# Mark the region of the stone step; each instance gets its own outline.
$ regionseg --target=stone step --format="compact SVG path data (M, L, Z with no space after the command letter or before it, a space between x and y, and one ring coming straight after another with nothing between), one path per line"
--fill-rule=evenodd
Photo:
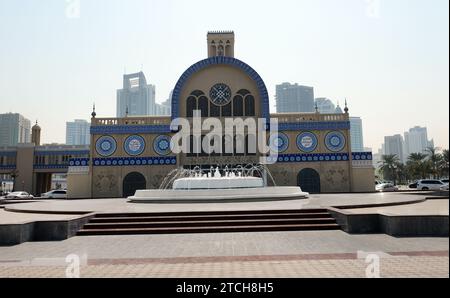
M96 229L83 230L78 231L77 235L80 236L109 235L131 235L154 234L174 234L197 233L219 233L242 232L262 232L285 231L298 231L321 230L339 230L339 225L335 223L328 223L326 224L303 224L281 225L251 225L229 226L218 226L184 227L174 227L152 228L142 228L136 229L132 228Z
M95 218L107 218L130 217L131 214L134 217L140 217L161 216L165 217L180 216L195 216L218 215L232 215L255 214L279 214L294 213L298 214L311 213L328 213L327 209L302 209L294 210L296 209L282 210L271 209L267 210L240 210L218 211L196 211L174 212L165 212L143 213L102 213L96 214Z
M310 224L319 224L336 223L335 219L331 217L326 218L300 218L302 219L294 218L272 219L253 219L221 220L211 220L189 221L176 221L160 222L152 221L130 222L102 223L96 223L90 222L83 227L83 230L115 229L131 228L142 229L140 228L165 227L180 227L225 226L244 226L249 225L249 226L273 224L274 225Z
M132 222L159 222L182 221L198 221L221 220L225 220L266 219L272 219L295 218L299 219L306 218L331 218L330 214L326 212L319 213L286 213L278 214L274 213L260 214L235 214L203 215L192 215L170 216L147 216L137 217L133 214L131 214L127 217L95 217L91 219L90 223L109 223Z

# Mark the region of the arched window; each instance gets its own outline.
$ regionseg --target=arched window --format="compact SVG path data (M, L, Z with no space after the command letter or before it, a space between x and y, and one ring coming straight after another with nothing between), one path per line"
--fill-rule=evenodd
M225 52L224 54L224 49L223 45L219 45L218 47L217 54L219 56L224 56Z
M243 105L243 100L242 96L238 95L234 97L233 102L233 116L236 117L240 117L244 116Z
M210 103L210 117L220 117L220 114L221 110L220 106L218 106L212 103Z
M223 106L222 107L222 117L231 117L232 115L232 104L231 102L227 104Z
M249 91L245 89L242 89L238 91L237 94L242 95L240 96L244 97L249 94L250 94L250 91Z
M251 95L247 95L245 99L245 116L252 117L256 116L255 115L255 98Z
M203 92L199 90L196 90L194 91L190 94L196 97L199 97L205 94Z
M186 117L193 117L193 111L197 109L197 101L196 97L192 96L189 96L187 100L186 107Z
M201 112L201 117L209 117L209 101L207 97L203 96L202 95L199 99L198 104L198 110L202 111Z

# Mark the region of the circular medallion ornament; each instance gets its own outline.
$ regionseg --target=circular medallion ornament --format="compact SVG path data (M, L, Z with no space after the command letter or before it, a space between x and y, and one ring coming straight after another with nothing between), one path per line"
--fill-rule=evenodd
M124 145L124 149L126 153L132 156L136 156L140 155L144 152L145 148L145 141L142 137L137 135L132 135L134 136L130 136L125 140Z
M271 151L278 153L280 153L284 152L288 149L289 145L289 138L283 133L277 133L271 135L269 141Z
M104 157L112 156L111 155L115 152L117 148L117 144L115 139L113 137L109 136L101 136L96 142L96 150L98 154Z
M154 151L160 155L164 156L169 154L171 150L171 139L170 137L165 135L161 135L156 138L153 144Z
M343 150L346 144L345 136L340 132L336 131L327 134L325 138L325 144L328 149L333 152L338 152Z
M298 135L297 138L296 143L297 141L297 146L301 151L306 152L312 152L317 148L318 142L317 138L314 134L309 132L305 132Z
M231 91L230 87L225 84L221 83L220 83L213 86L210 91L210 98L212 102L216 105L221 106L225 105L229 103L231 99Z

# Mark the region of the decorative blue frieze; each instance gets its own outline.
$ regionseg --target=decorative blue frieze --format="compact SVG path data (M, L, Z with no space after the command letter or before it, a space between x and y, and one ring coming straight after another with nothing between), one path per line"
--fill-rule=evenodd
M180 98L182 89L191 76L201 70L213 65L218 65L225 64L239 69L243 71L255 82L258 89L261 102L261 109L262 117L269 121L270 116L269 111L269 96L264 82L258 73L254 69L244 62L232 57L215 56L217 57L211 57L200 61L188 68L181 76L175 86L172 97L172 119L175 119L179 117L179 109L180 101L185 99ZM158 132L162 134L167 132Z
M289 147L289 140L288 136L283 133L279 132L281 133L272 134L269 139L269 145L271 149L273 152L282 153L286 151Z
M15 169L16 167L16 165L0 165L0 170L8 170Z
M296 142L298 149L299 149L304 152L309 153L313 152L317 148L318 144L318 140L317 136L313 133L309 132L305 132L300 134L297 136Z
M95 145L96 151L99 155L106 157L113 155L117 149L117 143L115 139L113 137L109 136L102 136L97 140Z
M174 156L169 157L130 157L108 158L93 158L93 166L141 166L164 165L176 165L178 159Z
M15 156L17 155L17 151L0 151L0 156Z
M328 150L329 150L333 152L338 152L343 150L346 144L346 140L344 134L339 131L332 131L327 134L325 138L325 144Z
M34 154L36 156L51 156L70 155L89 155L91 151L87 150L81 150L77 151L75 150L71 150L69 151L35 151Z
M74 158L69 160L69 166L89 166L90 159L88 158Z
M41 164L36 164L32 167L34 167L34 169L68 169L69 165L70 164L45 164L47 165Z
M345 161L349 161L349 154L345 153L334 153L330 154L286 154L275 156L271 156L267 157L269 162L275 162L275 158L277 163L294 163L317 162L328 162Z
M372 152L352 152L352 160L373 160L373 156Z
M165 135L160 135L155 139L153 144L153 148L155 152L162 156L166 156L166 155L170 154L171 150L170 146L171 142L171 138L169 136Z
M334 121L329 122L326 121L322 122L309 122L287 123L278 123L278 131L300 131L307 130L305 131L318 130L318 131L325 130L346 130L350 129L350 121Z
M102 134L100 135L109 134L158 134L171 133L170 125L111 125L106 125L104 126L93 126L89 129L91 134Z
M138 135L134 135L127 137L127 138L124 143L124 149L127 154L131 156L136 156L140 155L145 151L146 143L143 137L142 137Z

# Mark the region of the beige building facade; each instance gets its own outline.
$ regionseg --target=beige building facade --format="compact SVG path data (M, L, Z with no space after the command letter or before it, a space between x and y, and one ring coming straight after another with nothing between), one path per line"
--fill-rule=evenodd
M91 144L89 157L71 159L68 176L68 186L69 198L110 198L131 196L138 189L157 189L168 174L178 168L211 167L234 167L239 165L258 164L265 157L269 162L267 167L278 186L301 186L303 190L315 193L374 192L374 171L371 152L351 152L349 111L347 106L343 114L297 113L269 114L269 97L263 80L253 68L234 57L234 32L209 32L207 39L208 58L194 64L183 73L175 86L172 98L172 116L162 117L97 118L94 110L91 121ZM267 124L262 131L266 134L267 144L278 152L275 157L250 150L258 138L247 135L242 139L244 150L238 151L236 136L222 135L212 143L219 142L221 147L231 144L231 151L208 153L201 151L193 153L194 141L190 138L190 152L174 153L171 144L172 137L179 132L180 127L172 124L175 119L185 119L192 124L196 110L201 114L202 119L213 118L224 124L226 119L265 120ZM202 139L209 130L201 130Z

